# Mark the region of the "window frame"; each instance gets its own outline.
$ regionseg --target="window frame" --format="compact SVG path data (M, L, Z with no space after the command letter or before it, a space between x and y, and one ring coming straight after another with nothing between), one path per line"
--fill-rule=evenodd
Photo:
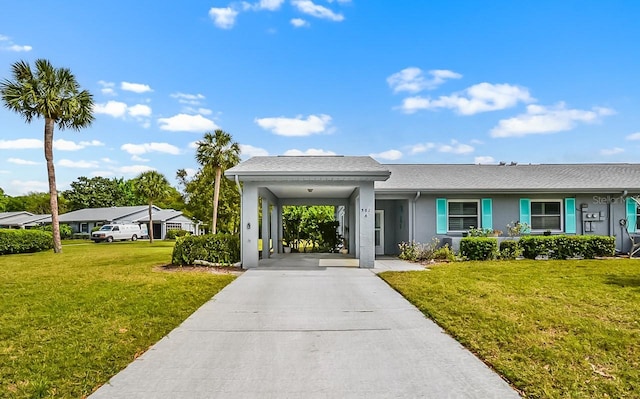
M565 224L564 217L565 219L565 205L563 199L551 198L553 199L529 199L529 207L531 224L530 228L532 232L538 232L536 233L544 232L548 230L555 233L559 233L564 232ZM536 217L547 217L549 216L559 216L560 226L559 224L559 229L534 229L533 224L533 219ZM559 208L560 212L559 215L533 214L533 202L538 203L545 203L554 202L559 204Z
M456 230L452 230L450 224L450 217L472 217L472 215L457 215L451 216L450 211L449 204L453 202L454 203L476 203L476 224L472 227L478 228L482 228L481 223L481 213L482 215L481 206L481 199L452 199L446 198L446 210L447 232L453 233L457 233L468 232L469 229Z
M167 222L166 225L166 229L167 231L174 230L182 230L182 223L180 222ZM176 227L177 226L179 227Z

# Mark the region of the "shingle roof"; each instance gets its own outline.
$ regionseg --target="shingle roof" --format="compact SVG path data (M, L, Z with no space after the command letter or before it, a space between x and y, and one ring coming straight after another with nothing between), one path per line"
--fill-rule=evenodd
M13 215L8 215L0 214L0 225L7 226L32 226L47 222L50 223L51 221L51 216L47 214L41 215L35 215L28 212L9 212Z
M241 177L246 176L322 176L328 177L349 176L365 176L383 178L388 177L389 172L385 165L382 165L369 156L264 156L260 157L254 157L226 171L225 175L229 177L237 175Z
M73 222L96 221L111 221L124 218L130 215L144 211L148 209L148 205L143 205L139 206L117 207L95 208L89 208L77 210L60 215L59 220L61 222Z
M182 215L181 211L170 209L163 210L157 211L152 212L152 216L153 220L158 222L170 220ZM148 212L143 215L135 220L138 222L148 222L149 220Z
M388 180L374 183L377 192L390 191L503 191L507 192L524 191L550 191L602 192L624 190L640 192L640 164L580 164L494 165L434 164L403 164L385 165L392 173Z

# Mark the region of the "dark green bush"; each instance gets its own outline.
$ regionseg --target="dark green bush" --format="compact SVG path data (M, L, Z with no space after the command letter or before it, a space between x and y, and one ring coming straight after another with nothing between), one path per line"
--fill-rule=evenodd
M500 243L499 247L500 249L500 259L514 259L518 257L522 254L522 250L517 240L505 240Z
M523 250L524 257L534 259L538 256L547 256L551 259L564 259L574 257L595 258L593 257L613 256L615 252L615 238L607 236L575 236L557 235L555 236L525 236L520 239L520 245Z
M53 248L53 238L52 233L36 229L23 230L11 229L0 229L0 255L10 254L29 253L38 252L51 249Z
M191 234L190 232L185 230L178 229L176 230L168 230L165 236L165 239L169 240L173 240L177 238L178 237L183 237Z
M225 264L229 265L240 261L240 241L238 236L227 234L208 234L199 236L186 236L177 238L172 257L172 263L176 265L193 265L195 260L201 260L213 263Z
M72 238L73 234L72 228L69 225L65 224L59 224L61 239L68 239ZM50 232L52 232L52 225L48 224L49 225L45 225L37 227L36 229L43 231Z
M486 260L495 259L498 254L498 246L496 238L480 237L464 237L460 243L460 254L470 260Z

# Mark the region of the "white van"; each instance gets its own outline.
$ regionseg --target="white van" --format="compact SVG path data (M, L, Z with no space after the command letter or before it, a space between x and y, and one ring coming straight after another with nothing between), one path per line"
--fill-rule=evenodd
M117 240L128 240L135 241L139 238L143 238L148 236L146 225L130 224L107 224L109 225L104 225L98 230L92 233L91 238L95 243L103 241L111 242Z

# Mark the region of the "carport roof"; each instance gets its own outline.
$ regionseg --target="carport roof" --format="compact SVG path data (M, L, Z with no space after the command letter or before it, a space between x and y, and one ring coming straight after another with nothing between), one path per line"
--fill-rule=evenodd
M263 156L252 158L226 171L225 175L230 178L237 176L242 180L260 180L275 177L279 178L286 177L361 177L367 180L386 180L390 174L389 169L368 156Z

